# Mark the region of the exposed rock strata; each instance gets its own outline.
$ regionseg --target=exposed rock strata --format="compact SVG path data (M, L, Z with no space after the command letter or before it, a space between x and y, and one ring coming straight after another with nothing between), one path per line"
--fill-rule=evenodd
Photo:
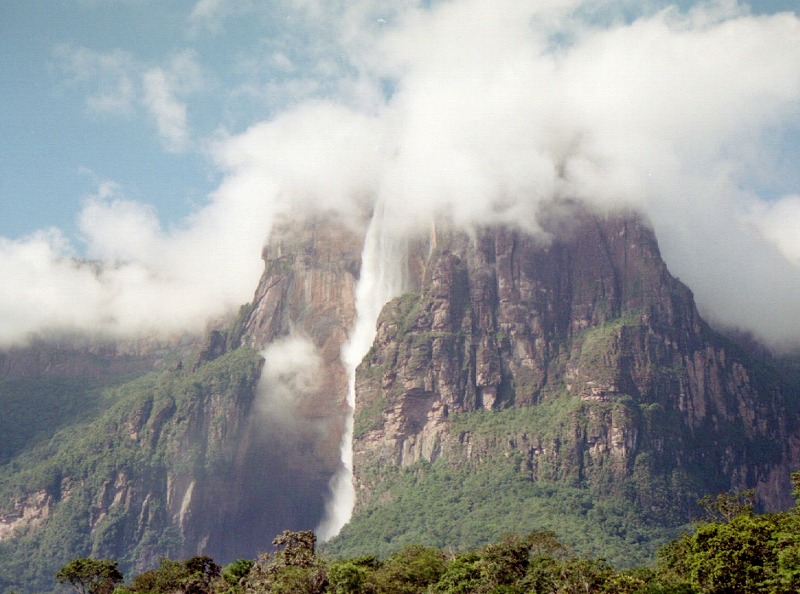
M651 229L635 215L597 216L578 210L567 220L544 221L554 233L549 239L506 228L480 228L471 236L453 231L419 241L416 290L387 304L380 318L374 346L358 370L355 463L359 507L369 503L378 466L407 466L444 455L467 462L484 452L519 451L530 479L590 486L599 494L611 494L637 473L651 477L661 490L640 485L632 497L659 514L686 514L701 493L758 486L762 504L772 509L790 505L788 474L799 462L785 397L775 383L753 374L752 362L745 352L713 332L697 313L690 290L668 273ZM543 406L560 399L570 403L559 428L537 435L535 426L496 442L453 430L449 421L454 414Z
M670 275L660 256L653 232L636 216L625 214L603 217L579 211L541 220L548 237L507 228L479 228L468 234L438 227L434 236L410 241L408 262L414 290L387 304L380 317L373 347L358 369L355 462L359 509L367 507L382 475L374 470L442 459L471 468L501 456L517 461L519 473L528 479L590 488L594 494L625 496L658 521L684 522L696 495L732 488L758 487L763 505L775 509L790 504L788 474L800 461L800 440L786 391L763 358L758 360L711 330L698 315L690 290ZM162 555L208 554L222 562L253 555L282 530L313 528L321 517L330 479L340 464L338 448L344 425L347 376L340 355L354 322L363 232L336 221L318 219L281 225L264 250L265 271L253 298L231 331L212 330L203 346L181 341L170 347L39 343L0 354L0 380L53 377L112 378L154 369L171 369L148 394L101 429L98 449L137 454L130 463L92 467L95 452L83 452L87 459L19 492L0 507L0 542L43 529L78 509L86 552L151 565ZM309 341L321 364L314 386L295 395L291 422L258 415L259 369L255 352L225 369L226 357L241 344L267 354L289 336ZM468 416L506 414L510 411L521 415L510 430L494 434L473 429ZM178 402L173 382L190 395Z

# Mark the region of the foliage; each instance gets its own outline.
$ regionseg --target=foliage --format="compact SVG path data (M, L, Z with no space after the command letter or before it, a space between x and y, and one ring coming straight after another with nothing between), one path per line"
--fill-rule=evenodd
M368 569L350 560L345 560L331 564L328 570L329 591L333 594L357 594L362 592L368 573Z
M698 502L702 508L706 511L708 518L716 522L729 522L741 515L750 515L753 509L756 497L756 489L750 489L740 492L722 493L713 497L709 495L703 496Z
M68 377L46 377L42 378L25 378L0 381L0 409L3 413L0 417L0 464L5 463L30 448L43 443L59 430L97 413L105 403L104 390L118 382Z
M237 559L224 567L221 572L221 576L231 587L234 591L238 591L237 589L240 585L243 579L247 576L254 564L253 560L245 559Z
M374 571L369 580L377 594L413 594L419 592L424 592L427 587L436 584L444 572L446 566L444 554L436 548L413 544L405 547L398 552L388 557L384 563Z
M751 509L752 493L745 492L741 494L724 494L705 501L713 503L712 519L700 523L693 534L685 534L659 551L658 568L660 575L669 581L681 583L699 592L718 593L786 593L800 591L800 511L796 508L790 512L755 515Z
M523 537L513 532L482 546L456 553L413 543L381 560L375 555L334 559L318 557L314 533L285 531L272 542L279 549L272 554L262 554L257 561L238 560L222 570L208 557L195 557L183 562L163 559L157 569L139 574L121 591L138 594L229 594L236 591L251 594L502 594L546 593L551 594L711 594L744 593L785 594L800 591L800 509L782 513L757 515L746 510L727 521L704 521L660 549L654 565L619 570L603 559L577 555L559 541L551 530L535 530Z
M282 548L273 555L263 553L253 566L243 581L244 591L249 594L265 592L280 594L306 593L311 594L323 594L328 584L325 565L316 555L316 535L310 531L293 532L285 531L273 540L273 545Z
M79 558L71 561L64 566L54 575L59 583L69 583L78 594L110 594L113 590L115 585L124 579L123 575L117 568L117 562L105 559Z
M621 567L649 561L657 548L675 536L685 520L672 520L644 496L655 499L669 477L659 478L657 466L641 455L629 478L602 477L611 471L610 465L589 469L577 443L575 426L583 427L581 434L588 432L594 419L603 415L626 415L635 404L623 400L608 402L588 402L565 395L528 407L450 415L450 435L468 435L473 454L444 452L434 463L423 460L404 468L364 463L359 471L371 488L368 498L337 538L324 545L325 553L344 556L371 553L388 555L411 543L467 550L500 538L505 532L552 530L556 537L584 555L604 558ZM524 452L536 446L548 448L557 442L560 452L559 456L540 456L534 466ZM580 473L593 478L597 482L582 481Z
M220 591L220 587L224 582L220 578L221 568L209 556L196 556L182 562L166 559L162 559L158 567L154 570L143 572L135 577L126 591L138 594L169 594L175 592L181 592L187 594L209 594Z

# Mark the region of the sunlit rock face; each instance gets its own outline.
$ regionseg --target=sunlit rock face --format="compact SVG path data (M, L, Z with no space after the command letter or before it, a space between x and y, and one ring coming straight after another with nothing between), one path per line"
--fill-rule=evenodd
M519 452L521 471L536 480L589 486L599 494L621 493L623 482L638 472L640 490L624 494L654 514L675 522L688 521L698 495L734 488L758 487L762 505L773 510L791 504L788 475L799 461L793 436L795 422L777 382L754 372L753 361L744 351L715 333L699 316L690 290L668 273L649 225L631 212L600 216L578 208L540 221L546 233L535 235L506 227L479 227L469 234L436 226L438 231L411 246L410 267L415 276L413 291L387 304L381 315L373 348L358 369L355 433L355 475L359 510L368 504L380 478L379 467L409 466L421 460L433 461L443 456L455 463L472 463L491 451ZM467 431L455 432L449 422L453 414L536 407L557 399L577 403L566 408L559 429L542 434L535 425L494 440L477 439Z

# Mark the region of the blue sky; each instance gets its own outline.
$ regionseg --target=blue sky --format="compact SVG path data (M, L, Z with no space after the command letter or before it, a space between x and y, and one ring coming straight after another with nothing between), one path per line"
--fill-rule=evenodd
M98 180L112 179L122 186L130 197L154 204L165 221L177 221L203 199L219 179L203 154L203 141L223 124L236 129L268 113L266 101L230 98L227 91L248 81L239 57L259 47L269 30L269 20L238 19L225 25L234 31L211 31L191 23L192 2L105 2L4 0L0 5L0 40L5 66L0 72L0 86L3 90L0 120L4 148L0 156L0 234L15 237L52 224L73 232L81 197L94 191ZM180 150L166 151L153 122L134 95L129 105L105 109L93 108L86 103L93 94L117 92L114 73L104 73L88 65L85 75L70 70L70 56L80 51L92 52L99 56L120 53L120 74L130 78L134 86L140 85L141 71L161 67L181 52L188 52L202 71L201 87L186 97L190 140ZM105 75L106 83L96 80Z
M622 204L641 209L653 222L670 269L690 285L707 315L778 341L800 340L800 312L791 308L800 289L800 13L797 0L681 2L628 0L457 0L239 0L0 0L0 139L0 276L0 346L48 329L102 329L129 334L164 327L183 329L249 300L261 271L260 249L277 217L314 210L362 213L377 200L385 202L398 227L414 227L425 217L446 215L465 225L496 219L534 226L540 202L568 194L609 209ZM74 255L104 263L100 274L73 268Z

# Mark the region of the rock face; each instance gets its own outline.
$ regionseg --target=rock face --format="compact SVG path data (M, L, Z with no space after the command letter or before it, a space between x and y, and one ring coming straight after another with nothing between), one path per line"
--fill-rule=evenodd
M330 497L329 482L341 465L340 448L347 412L348 374L342 362L341 351L355 320L355 287L358 277L363 239L358 231L334 220L313 220L291 223L278 227L264 250L265 270L254 297L252 308L243 325L243 343L261 351L266 360L266 371L259 389L263 408L254 415L250 467L257 470L249 491L253 509L265 510L258 524L265 547L270 541L263 534L278 534L287 529L314 529L322 519L326 500Z
M180 366L123 383L104 385L100 411L85 409L74 424L55 425L53 438L31 443L24 455L27 465L20 465L16 459L0 469L0 585L15 590L47 591L53 588L51 571L70 559L86 555L118 559L124 568L153 566L161 556L187 557L205 550L224 555L253 545L252 533L230 534L227 522L241 519L251 508L247 499L250 420L262 359L251 349L239 349L197 365L190 371ZM57 389L73 386L59 380L49 383ZM74 398L89 397L89 391L70 395ZM55 404L62 397L56 392L52 397Z
M368 506L380 483L378 468L405 467L443 457L455 464L469 464L497 450L520 456L520 471L532 480L589 487L597 496L624 495L652 517L677 524L688 520L696 499L704 493L757 486L762 505L774 510L791 504L788 474L799 462L794 420L779 385L754 371L754 363L744 351L712 331L697 313L691 291L668 273L651 229L634 214L600 217L578 209L567 216L543 222L551 238L536 237L508 228L479 228L472 236L448 231L420 241L415 250L416 289L388 304L380 317L374 346L357 371L355 468L359 510ZM556 429L532 425L510 431L497 440L459 429L450 421L479 411L530 410L537 406L560 411Z

